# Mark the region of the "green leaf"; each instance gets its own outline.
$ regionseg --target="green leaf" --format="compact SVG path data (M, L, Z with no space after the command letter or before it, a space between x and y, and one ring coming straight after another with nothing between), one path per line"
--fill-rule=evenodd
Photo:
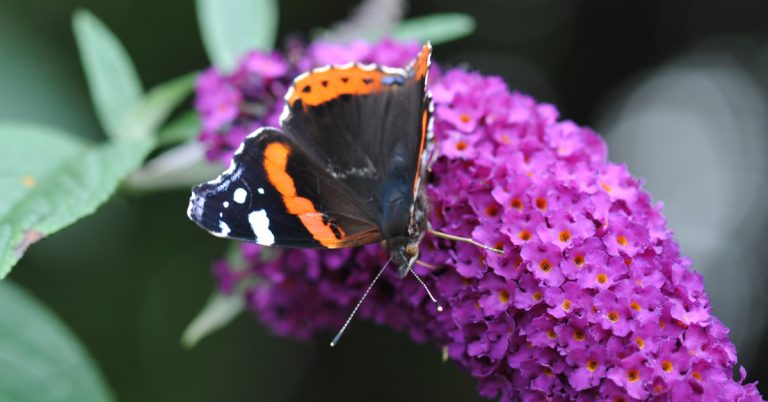
M127 122L119 130L120 138L128 138L135 139L150 138L160 126L180 103L189 96L193 89L196 73L191 73L158 85L150 90L127 115Z
M429 40L433 44L439 44L455 40L469 35L474 32L476 25L474 18L466 14L458 13L442 13L409 19L400 23L393 33L394 38L400 40L417 40L421 42Z
M204 45L210 59L215 66L225 71L232 71L240 58L248 51L256 49L269 50L273 48L277 34L278 18L278 0L197 0L197 13Z
M204 338L214 332L224 327L238 316L241 312L245 310L245 302L243 292L236 292L233 294L227 295L215 290L203 308L188 326L185 330L182 336L182 345L188 348L192 348Z
M138 168L155 143L150 140L109 143L98 145L82 141L70 135L51 128L24 123L0 122L0 146L4 156L0 160L0 221L0 279L5 277L31 244L71 224L94 211L111 196L120 182L131 172Z
M201 128L200 120L197 113L193 111L183 114L165 126L158 132L157 139L160 145L170 145L185 142L191 140L200 134Z
M73 16L73 27L90 92L98 117L104 130L111 138L122 139L121 135L126 132L120 129L127 123L127 112L131 110L139 103L143 91L141 82L135 69L126 51L118 40L100 20L91 13L85 10L78 10Z
M234 290L229 294L224 294L217 290L212 293L204 307L187 327L182 336L182 345L188 348L192 348L204 338L222 328L231 322L246 308L245 299L245 291L260 283L260 278L248 275L236 284ZM226 260L232 270L239 271L244 271L248 269L248 262L244 259L239 242L231 242L226 253ZM278 257L278 251L266 248L265 253L260 256L262 261L269 261Z
M19 402L67 402L71 401L88 402L108 402L114 400L110 390L87 352L67 327L47 308L23 289L9 282L0 282L0 373L0 400Z
M210 180L220 174L224 168L219 164L206 161L204 145L193 139L188 142L169 149L148 162L140 169L129 176L125 184L130 190L141 191L147 191L184 188L188 190L195 185Z

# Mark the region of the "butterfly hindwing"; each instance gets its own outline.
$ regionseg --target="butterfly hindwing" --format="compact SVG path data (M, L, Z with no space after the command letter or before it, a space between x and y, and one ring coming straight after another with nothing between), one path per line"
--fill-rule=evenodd
M215 180L196 186L193 190L188 212L189 218L214 235L248 241L270 246L335 248L361 245L383 239L375 219L368 209L367 204L333 177L300 147L283 133L274 128L264 128L249 136L235 155L230 168Z

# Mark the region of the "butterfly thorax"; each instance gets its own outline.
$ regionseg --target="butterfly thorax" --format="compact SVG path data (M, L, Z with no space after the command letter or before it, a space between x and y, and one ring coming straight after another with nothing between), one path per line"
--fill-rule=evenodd
M427 229L427 216L428 210L426 196L423 190L418 192L416 202L408 205L409 210L406 215L410 217L405 230L396 235L386 238L387 243L391 254L391 258L397 265L398 269L398 273L401 278L406 276L411 268L418 258L419 254L419 244Z

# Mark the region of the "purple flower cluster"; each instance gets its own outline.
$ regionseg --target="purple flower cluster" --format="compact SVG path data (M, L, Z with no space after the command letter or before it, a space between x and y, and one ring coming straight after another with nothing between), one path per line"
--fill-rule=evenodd
M393 269L386 272L360 310L359 317L406 332L416 341L432 343L442 348L479 380L479 392L486 397L504 400L717 401L762 401L755 386L732 377L737 352L727 337L728 329L712 315L701 276L690 270L691 261L681 256L662 215L660 204L655 204L624 166L607 162L605 143L592 131L568 121L558 121L557 108L518 93L511 93L500 79L453 68L430 85L435 101L435 135L440 155L433 167L427 190L431 206L430 222L437 230L468 237L504 250L503 256L473 246L427 236L422 243L421 260L438 268L415 267L447 310L438 314L414 277L399 279ZM245 276L257 276L261 280L247 292L248 303L260 319L280 334L305 339L320 331L338 329L388 253L379 245L329 251L286 250L265 261L262 247L245 244L242 249L249 268L244 274L218 263L215 271L224 292ZM225 158L226 151L237 144L249 127L275 123L278 99L293 71L318 64L358 59L400 66L417 53L418 45L389 42L373 46L358 43L346 46L317 43L291 65L283 56L252 53L231 77L208 71L198 84L198 105L206 123L203 135L216 159ZM260 104L269 112L256 116L247 105ZM224 86L212 94L211 77ZM222 138L211 142L212 133Z

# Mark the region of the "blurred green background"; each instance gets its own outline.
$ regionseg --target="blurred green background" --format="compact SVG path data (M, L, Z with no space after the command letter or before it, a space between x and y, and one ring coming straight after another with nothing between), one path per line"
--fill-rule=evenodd
M768 76L768 2L706 2L684 1L610 2L525 0L421 0L410 3L406 16L459 11L475 16L479 27L473 36L435 48L435 58L446 65L462 64L504 77L511 86L558 105L564 117L598 128L611 144L611 159L628 163L633 173L649 180L648 187L656 199L666 201L666 212L685 253L694 257L694 267L704 273L716 314L729 326L751 380L760 380L768 386L764 324L766 316L763 265L765 250L766 173L766 87ZM275 337L246 314L190 351L181 348L179 335L205 302L213 286L209 263L223 254L227 244L197 229L185 216L188 191L142 195L121 193L94 215L31 248L9 277L49 305L74 331L99 364L119 401L368 401L477 400L474 381L453 363L441 363L438 349L413 344L405 335L357 321L339 349L328 349L329 333L308 344ZM22 119L58 126L88 138L102 138L89 97L70 26L71 13L80 6L93 11L119 37L134 61L146 87L207 66L192 1L111 0L107 1L1 0L0 13L0 118ZM358 1L346 0L280 0L280 34L305 33L343 19Z

